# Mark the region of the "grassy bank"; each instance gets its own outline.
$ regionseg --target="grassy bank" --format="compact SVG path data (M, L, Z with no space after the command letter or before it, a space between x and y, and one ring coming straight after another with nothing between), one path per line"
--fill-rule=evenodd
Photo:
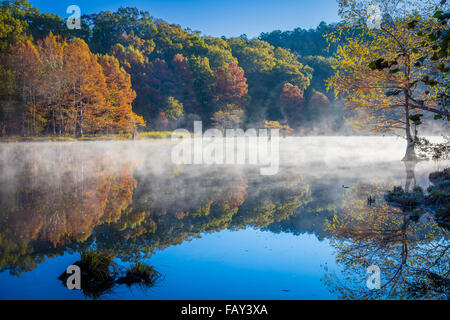
M34 142L65 141L69 142L86 141L101 141L132 140L133 138L132 134L119 134L97 135L86 135L78 138L71 136L27 136L23 137L19 136L8 136L0 137L0 142ZM135 136L135 140L152 139L170 139L174 133L171 131L150 131L148 132L143 132L139 133ZM181 133L177 133L176 136L181 137L185 135Z

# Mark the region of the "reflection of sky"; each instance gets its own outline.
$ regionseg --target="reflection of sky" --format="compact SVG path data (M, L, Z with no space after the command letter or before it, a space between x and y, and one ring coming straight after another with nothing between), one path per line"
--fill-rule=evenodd
M332 250L326 240L321 242L313 235L304 234L297 236L286 233L277 234L251 229L236 231L224 231L205 235L201 238L187 241L180 245L170 247L154 255L149 261L164 275L164 279L146 293L136 288L130 290L123 286L117 287L116 294L111 298L152 299L329 299L333 297L319 280L323 277L323 264L327 263L330 268L335 268ZM0 299L16 298L27 299L76 299L83 298L79 291L71 291L62 286L57 277L66 267L78 259L77 255L67 255L52 259L40 265L32 272L21 274L20 279L5 272L0 274Z
M311 187L313 201L320 207L335 203L339 206L346 194L352 194L354 186L360 183L395 185L405 185L405 164L400 161L405 149L404 141L389 137L354 137L350 138L328 137L285 138L280 145L281 173L268 179L228 168L201 166L186 166L177 178L172 177L174 168L170 160L170 147L165 141L137 141L132 144L112 142L69 144L31 143L26 145L28 149L25 153L22 145L9 144L1 146L0 169L1 201L16 199L14 194L22 188L22 171L31 163L39 174L34 186L60 186L68 174L79 177L79 171L83 173L81 181L86 181L99 175L117 171L131 163L139 166L133 173L144 188L137 187L134 199L141 203L152 203L153 207L169 208L181 203L187 208L197 208L199 203L210 196L220 195L237 181L240 173L264 192L284 187L284 182L301 175ZM184 299L325 299L334 298L323 285L321 281L324 271L321 265L327 263L331 271L336 268L335 258L327 240L321 242L313 235L304 234L296 236L290 233L276 234L250 229L231 232L226 230L205 235L201 238L170 247L158 253L148 261L166 277L145 295L139 290L117 287L115 298ZM78 254L71 255L67 253L63 256L47 259L39 264L32 272L25 272L18 278L6 272L0 273L0 299L14 298L29 299L83 299L81 292L67 290L57 278L68 266L80 258ZM325 212L311 212L312 216L298 209L299 215L287 224L287 231L291 228L294 232L313 231L324 236L321 228ZM414 170L417 183L425 188L429 185L428 173L447 167L449 162L419 162ZM44 248L35 247L35 251L46 252ZM355 286L365 286L365 283L354 283Z

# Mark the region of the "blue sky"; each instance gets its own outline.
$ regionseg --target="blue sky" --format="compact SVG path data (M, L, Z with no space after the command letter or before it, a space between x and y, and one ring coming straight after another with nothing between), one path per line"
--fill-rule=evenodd
M189 27L194 30L198 30L207 35L218 36L237 36L244 33L253 38L263 32L267 32L278 29L283 30L290 30L297 27L308 28L315 28L322 21L330 23L340 20L337 14L337 0L183 0L138 0L134 1L106 0L63 0L55 2L54 0L28 0L42 12L49 12L57 14L64 18L69 16L66 12L66 8L72 4L78 5L81 9L82 14L116 9L121 6L130 6L149 11L152 16L163 19L170 23L179 24L183 27Z

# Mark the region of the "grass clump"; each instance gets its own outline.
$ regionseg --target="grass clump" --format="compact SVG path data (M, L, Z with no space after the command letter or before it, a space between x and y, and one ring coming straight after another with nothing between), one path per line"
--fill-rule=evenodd
M81 278L81 289L84 295L93 299L98 299L105 294L112 293L116 285L124 284L128 286L137 285L144 289L152 287L160 277L162 275L154 269L154 267L142 262L137 262L127 269L118 266L113 255L103 251L97 250L88 250L81 253L80 260L72 264L80 266ZM66 287L69 276L65 270L58 278Z
M116 282L119 284L125 284L129 285L136 284L142 284L146 286L153 286L160 277L160 273L155 270L154 267L142 262L137 262L126 270L125 276L120 278Z
M106 293L111 292L115 284L114 278L115 279L117 272L117 265L114 261L114 257L106 252L93 250L89 250L81 253L81 259L72 264L80 266L81 278L81 289L84 295L90 298L97 299ZM67 285L67 280L70 275L65 271L57 278L62 281L65 286Z
M82 252L80 261L79 265L82 271L82 272L86 273L87 280L91 282L100 282L104 281L113 280L116 272L116 264L113 256L105 252L99 251L90 250Z

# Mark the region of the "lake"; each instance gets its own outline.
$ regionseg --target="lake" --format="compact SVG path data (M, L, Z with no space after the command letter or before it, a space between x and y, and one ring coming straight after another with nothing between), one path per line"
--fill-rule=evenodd
M58 277L70 265L80 259L80 253L92 248L114 254L118 267L125 268L136 261L146 261L161 275L151 287L117 285L95 297L101 299L391 299L447 299L450 266L448 228L425 209L406 210L387 204L383 196L396 185L411 190L417 185L425 189L430 185L429 173L449 167L449 162L422 161L417 163L401 162L406 146L403 139L392 137L289 137L281 140L278 174L265 176L260 174L260 165L178 165L170 160L174 143L169 140L9 143L0 143L0 299L92 299L83 290L68 290ZM379 267L381 287L373 290L367 286L368 266Z

